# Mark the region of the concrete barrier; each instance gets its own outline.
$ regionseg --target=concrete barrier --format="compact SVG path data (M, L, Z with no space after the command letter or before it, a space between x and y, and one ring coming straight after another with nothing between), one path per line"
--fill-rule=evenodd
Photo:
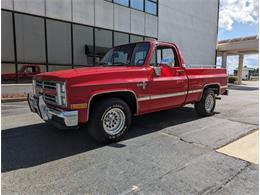
M29 84L2 84L1 87L1 100L5 102L6 101L18 101L25 100L26 97L28 93L32 92L32 85L31 83Z

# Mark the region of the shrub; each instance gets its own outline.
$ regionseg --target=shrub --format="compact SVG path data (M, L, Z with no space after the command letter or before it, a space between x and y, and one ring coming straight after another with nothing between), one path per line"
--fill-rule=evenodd
M236 80L237 82L237 77L233 76L229 76L228 79L228 83L235 83Z

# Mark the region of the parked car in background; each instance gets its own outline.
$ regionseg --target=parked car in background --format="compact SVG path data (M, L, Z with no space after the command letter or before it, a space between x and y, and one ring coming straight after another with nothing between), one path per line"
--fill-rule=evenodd
M132 43L115 47L108 51L98 66L68 70L42 73L33 77L33 84L34 92L28 95L28 101L32 112L36 113L44 120L52 123L61 128L76 128L80 125L84 128L88 129L90 135L97 140L103 142L112 142L120 140L125 133L130 127L133 115L139 115L183 106L190 103L194 104L196 112L201 116L208 116L213 115L217 96L227 94L227 70L223 68L207 67L208 68L199 67L185 66L183 57L177 45L173 43L161 42L154 40Z
M31 64L24 64L20 69L17 74L18 79L21 80L28 80L32 79L33 76L37 74L41 73L41 69L39 65ZM16 73L3 73L1 74L2 80L15 80L16 78Z

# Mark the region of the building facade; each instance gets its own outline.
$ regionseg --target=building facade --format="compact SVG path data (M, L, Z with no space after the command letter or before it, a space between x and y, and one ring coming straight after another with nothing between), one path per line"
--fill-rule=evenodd
M242 70L242 80L258 80L259 76L259 68L255 69L256 68L250 68L246 66L244 66ZM237 67L234 71L234 76L238 76L238 69Z
M29 81L34 74L41 72L59 70L96 65L109 48L118 45L133 42L146 40L151 38L163 41L169 41L177 43L180 47L187 63L198 64L214 64L216 56L216 47L218 23L218 14L219 0L184 0L2 0L1 20L2 33L1 35L2 41L1 45L2 49L1 55L2 79L2 83L23 82Z

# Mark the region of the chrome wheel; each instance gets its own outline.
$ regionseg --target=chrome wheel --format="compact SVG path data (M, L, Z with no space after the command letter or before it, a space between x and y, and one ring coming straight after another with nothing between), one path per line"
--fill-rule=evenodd
M209 94L206 98L205 103L205 109L209 114L211 112L214 106L214 101L215 103L213 95Z
M111 135L115 135L119 133L124 128L126 120L125 113L119 108L113 108L109 110L104 114L103 121L103 128L107 134Z

